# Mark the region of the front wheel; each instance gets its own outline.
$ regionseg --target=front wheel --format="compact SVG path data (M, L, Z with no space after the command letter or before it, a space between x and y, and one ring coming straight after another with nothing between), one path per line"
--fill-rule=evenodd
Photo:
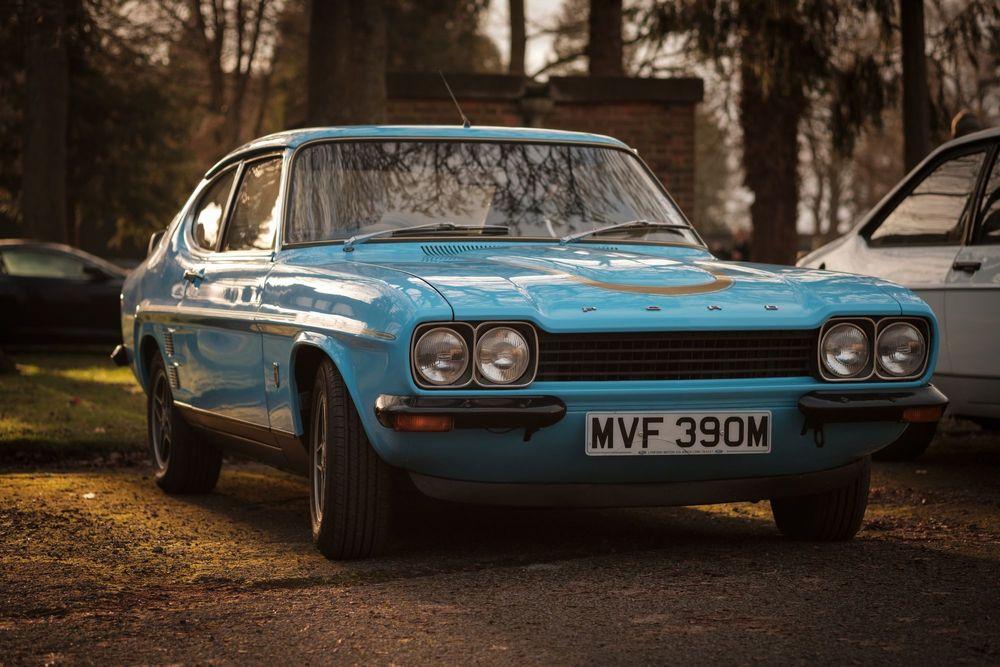
M381 460L368 441L355 406L337 370L329 360L323 360L316 373L312 397L309 434L311 467L310 476L310 510L313 540L320 552L329 559L341 560L374 557L383 551L387 536L390 508L390 467Z
M811 495L771 499L771 505L775 523L782 534L793 539L816 541L844 541L853 538L860 528L866 510L870 484L870 457L865 457L855 476L848 484L828 491Z

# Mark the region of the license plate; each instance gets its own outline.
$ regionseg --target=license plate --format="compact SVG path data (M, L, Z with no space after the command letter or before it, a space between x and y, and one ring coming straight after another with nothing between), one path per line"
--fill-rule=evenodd
M627 412L587 413L585 450L588 456L757 454L771 452L771 413L766 411L756 412L657 412L647 413Z

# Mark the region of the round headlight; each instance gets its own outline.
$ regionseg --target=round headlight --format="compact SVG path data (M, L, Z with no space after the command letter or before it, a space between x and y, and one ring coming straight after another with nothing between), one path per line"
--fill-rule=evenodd
M509 384L514 382L524 374L529 364L530 350L524 337L517 330L507 327L495 327L483 335L477 343L476 360L478 370L489 381L498 384Z
M870 355L868 343L868 337L862 329L856 325L848 323L841 323L831 327L822 338L820 356L826 370L835 377L842 378L849 378L862 373L867 366Z
M879 335L877 341L877 357L880 367L886 374L899 377L909 376L918 372L924 363L926 351L926 345L924 337L918 329L910 323L898 322L886 327Z
M426 382L436 385L446 385L455 383L465 374L469 363L468 347L463 337L451 329L440 327L427 331L419 338L414 349L414 365L420 375Z

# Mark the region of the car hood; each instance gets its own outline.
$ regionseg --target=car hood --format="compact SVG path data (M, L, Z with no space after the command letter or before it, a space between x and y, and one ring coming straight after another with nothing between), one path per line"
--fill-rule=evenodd
M599 246L591 244L566 245L521 243L505 245L445 243L421 246L419 256L387 243L365 258L360 251L354 259L416 276L437 290L451 304L456 320L532 320L548 331L793 328L817 326L833 314L899 314L901 288L873 278L813 270L720 261L701 249L660 246Z

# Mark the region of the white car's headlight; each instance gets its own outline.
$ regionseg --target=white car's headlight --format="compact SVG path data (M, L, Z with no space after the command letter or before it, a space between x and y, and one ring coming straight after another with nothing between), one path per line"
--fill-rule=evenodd
M868 335L857 325L849 323L839 323L829 328L823 336L820 349L820 357L825 370L834 377L846 379L859 375L867 368L870 357Z
M924 363L927 349L925 338L921 332L914 325L904 322L898 322L885 327L878 336L876 346L876 352L880 370L887 375L898 377L904 377L913 375L919 372Z
M476 362L479 373L490 382L498 384L510 384L522 377L529 367L530 351L527 341L519 332L509 327L499 326L489 330L479 338L476 348Z
M465 374L469 364L469 350L465 339L457 332L449 328L437 327L427 331L419 338L414 348L414 365L421 378L431 385L446 385L456 383Z

